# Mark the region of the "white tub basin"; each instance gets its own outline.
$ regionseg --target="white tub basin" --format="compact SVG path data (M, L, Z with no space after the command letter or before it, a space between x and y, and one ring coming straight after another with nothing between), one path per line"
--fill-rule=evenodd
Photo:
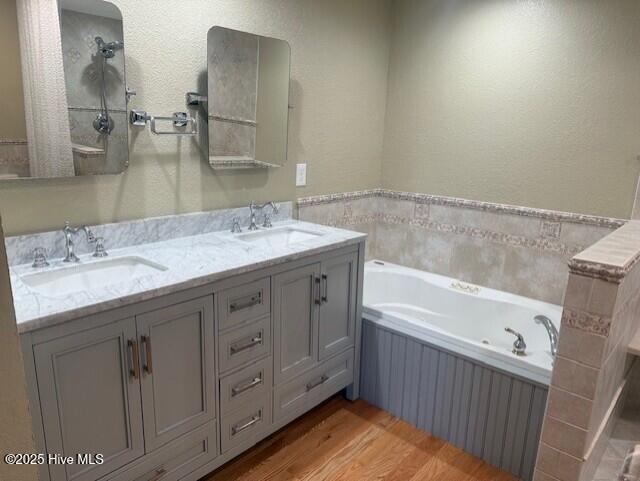
M273 248L286 247L290 245L306 241L323 235L322 233L293 226L285 226L240 234L236 236L237 239L269 248Z
M53 296L62 296L77 292L98 288L168 270L166 267L138 256L125 256L127 257L113 258L86 262L49 270L22 275L21 279L26 286L42 295Z

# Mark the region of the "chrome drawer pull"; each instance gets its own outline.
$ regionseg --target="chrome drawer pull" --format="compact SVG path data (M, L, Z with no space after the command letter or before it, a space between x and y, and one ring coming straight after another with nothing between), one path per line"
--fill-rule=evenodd
M330 378L326 375L322 375L322 376L318 381L307 383L306 388L307 392L325 383Z
M256 377L250 382L242 386L237 386L232 388L232 398L247 391L257 386L262 384L263 380L262 375Z
M245 297L233 302L229 306L229 312L232 313L262 304L262 292L258 292L258 293L249 297L249 298Z
M316 276L315 281L315 287L316 291L315 295L316 295L315 299L315 303L316 305L320 305L322 301L322 296L321 289L322 291L321 284L321 278Z
M323 287L323 292L321 300L324 303L328 302L328 276L325 274L322 275Z
M239 426L237 425L232 427L232 435L235 435L249 428L253 425L260 421L262 418L262 411L258 411L251 419L251 420L244 424Z
M230 351L231 355L234 355L251 348L257 345L262 344L263 341L262 334L260 334L252 338L251 338L249 342L241 342L234 344L230 346Z
M148 480L149 481L158 481L166 475L167 473L166 469L162 468L160 469L158 469L153 477Z

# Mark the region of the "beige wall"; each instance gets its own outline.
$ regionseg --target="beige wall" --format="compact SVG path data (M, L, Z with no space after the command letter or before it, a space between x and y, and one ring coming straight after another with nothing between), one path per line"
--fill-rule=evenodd
M0 0L0 44L2 48L2 55L0 55L0 113L0 139L26 139L26 132L24 106L24 99L22 87L20 52L17 23L16 0Z
M2 228L0 219L0 393L0 452L3 456L7 453L33 453L34 449L31 426L31 418L28 411L28 402L25 387L25 379L14 314ZM37 480L37 466L9 466L0 459L0 479L15 481L30 481Z
M152 137L148 131L131 130L131 165L123 176L43 181L33 180L0 184L0 211L3 215L7 235L59 228L67 218L75 223L95 223L248 204L250 200L291 200L297 196L375 187L379 184L389 50L388 0L263 0L194 0L190 2L117 1L124 18L128 84L139 93L130 104L130 108L143 109L154 115L168 115L184 108L184 92L195 90L206 65L206 40L209 27L219 25L288 40L292 50L292 87L288 161L283 168L269 171L215 174L201 157L199 147L190 139ZM299 162L308 162L308 187L295 189L295 164Z
M555 0L543 1L479 0L396 0L394 10L383 168L383 187L529 206L629 218L640 165L637 157L640 152L640 5L637 0Z

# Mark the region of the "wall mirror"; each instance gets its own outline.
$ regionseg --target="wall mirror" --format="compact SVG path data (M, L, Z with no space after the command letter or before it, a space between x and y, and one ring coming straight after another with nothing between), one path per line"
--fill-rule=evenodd
M0 0L0 41L4 50L0 64L4 73L0 80L0 109L3 113L0 123L0 179L76 177L85 175L114 174L122 172L128 166L128 131L126 105L125 60L122 16L116 5L100 0L61 0L57 2L27 2L20 0Z
M215 26L208 31L208 103L208 146L209 163L214 169L257 168L278 167L285 162L287 153L290 65L290 45L285 41Z

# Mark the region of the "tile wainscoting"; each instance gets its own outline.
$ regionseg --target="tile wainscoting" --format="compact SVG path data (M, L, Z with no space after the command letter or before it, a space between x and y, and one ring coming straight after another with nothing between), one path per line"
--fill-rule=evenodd
M375 189L364 191L304 198L298 200L298 217L302 220L339 227L346 227L369 234L366 251L369 258L376 258L460 279L466 282L482 285L561 305L569 271L567 266L571 258L624 224L623 220L421 194Z

